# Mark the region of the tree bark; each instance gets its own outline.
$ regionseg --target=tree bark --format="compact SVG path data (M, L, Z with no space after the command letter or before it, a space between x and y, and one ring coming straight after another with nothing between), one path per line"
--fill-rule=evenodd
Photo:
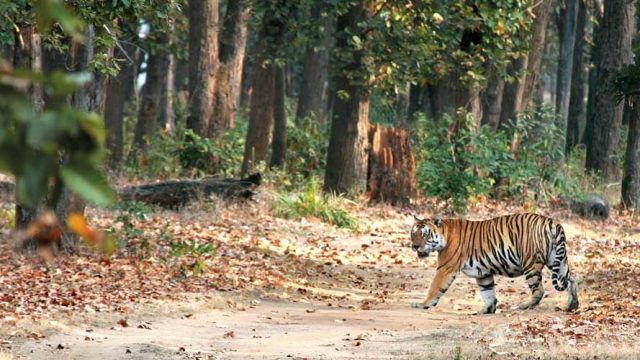
M282 168L284 165L286 157L287 143L286 118L285 107L285 88L284 67L275 68L276 73L275 80L275 93L273 139L272 146L271 167L277 167Z
M565 154L569 154L572 149L580 142L581 129L585 121L586 112L585 103L586 81L585 50L585 31L588 18L587 6L584 2L580 1L579 6L576 30L576 34L573 63L570 101L567 126Z
M482 98L484 111L481 123L482 125L486 125L495 130L497 129L500 122L500 117L502 101L505 85L504 79L496 78L489 82L487 88L483 91Z
M155 49L154 53L150 53L147 60L146 77L145 83L141 91L139 111L134 136L134 141L132 151L135 155L136 152L144 153L149 141L157 127L159 117L160 117L163 94L163 90L166 91L167 76L169 65L169 54L161 49ZM169 39L162 35L158 40L161 44Z
M586 169L600 172L605 179L612 179L618 175L617 166L612 156L614 148L619 141L623 110L623 104L617 104L609 87L604 85L609 84L617 71L623 66L630 63L632 56L631 42L635 26L635 8L633 3L626 0L611 0L606 2L600 36L597 43L597 77L594 97L593 112L591 116L592 128L591 139L587 147Z
M532 28L532 37L529 44L529 51L511 64L511 75L517 75L523 71L526 71L523 79L518 78L514 82L505 84L503 94L499 126L507 124L509 120L515 120L518 113L528 105L529 100L533 87L535 83L543 52L547 24L551 6L551 0L541 0L534 9L534 18Z
M305 53L300 92L298 99L298 106L296 116L296 120L299 124L302 119L312 114L315 116L316 120L323 123L326 122L327 113L328 91L328 74L329 52L332 46L333 32L333 17L326 14L323 16L324 5L320 4L313 5L311 17L314 21L321 23L323 30L320 44L309 44L306 49Z
M640 104L637 100L631 110L631 115L629 119L627 146L625 154L624 171L624 175L622 181L622 203L625 208L634 209L634 211L640 211Z
M218 54L218 30L219 4L218 0L189 0L189 7L189 107L190 112L187 121L187 128L202 136L209 136L211 128L210 123L214 113L214 95Z
M245 144L244 155L241 170L242 175L246 174L251 168L266 159L274 111L276 66L269 60L279 52L284 40L283 36L286 26L282 17L275 16L270 8L263 15L261 28L258 37L256 53L256 61L253 71L251 101L251 107L249 117L249 122Z
M324 191L337 193L362 192L366 187L366 180L368 160L369 94L363 79L350 79L348 72L362 67L363 53L362 49L355 49L349 45L349 38L354 34L365 40L366 35L364 30L357 25L366 20L369 11L362 0L352 4L347 12L339 16L337 20L336 50L347 53L351 56L336 59L334 81L336 93L335 102L333 113L324 183Z
M15 42L13 64L15 68L20 68L30 70L37 73L42 72L42 57L41 36L37 33L35 25L26 22L15 25L21 30L15 33ZM17 230L26 228L32 222L36 219L37 213L37 208L27 206L19 202L16 197L15 220L15 226ZM44 105L44 96L42 86L34 84L32 84L28 90L31 101L35 112L38 113L42 112Z
M560 12L560 24L559 28L560 42L557 74L558 79L556 94L556 112L559 116L560 128L566 130L568 122L570 97L571 91L571 82L573 71L574 51L576 40L576 27L578 7L580 0L566 0Z
M533 12L535 17L533 21L533 31L527 56L527 72L525 76L521 97L521 103L518 108L524 109L528 104L533 88L535 84L543 55L546 33L546 29L551 10L552 0L542 0L537 2Z
M239 104L242 74L247 37L247 25L250 14L250 7L248 1L242 0L230 1L223 22L223 28L219 35L219 62L216 77L214 116L210 131L210 136L217 136L223 131L234 126L235 113Z
M134 86L135 56L135 46L133 42L135 34L133 31L126 31L126 25L123 31L123 36L120 40L125 40L119 42L121 47L116 47L114 51L115 58L120 60L122 65L119 73L108 82L105 101L106 105L104 114L106 131L106 145L108 153L107 158L107 166L112 170L116 170L122 160L123 152L123 130L124 125L123 121L124 107L126 101Z
M407 120L409 125L411 126L415 123L416 119L415 119L417 111L423 111L424 91L423 86L411 84L409 90L409 103L407 113Z
M370 147L369 155L367 183L367 194L370 200L388 202L392 204L408 204L417 196L416 167L411 145L407 131L401 128L381 128L378 124L370 127L368 138Z

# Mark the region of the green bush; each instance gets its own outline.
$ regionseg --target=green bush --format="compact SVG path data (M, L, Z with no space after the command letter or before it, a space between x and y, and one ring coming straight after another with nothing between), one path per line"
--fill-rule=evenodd
M300 192L289 192L277 193L274 206L274 213L278 216L295 219L309 217L315 217L323 221L337 226L341 228L348 228L356 231L358 226L357 220L343 207L348 200L338 196L323 194L317 181L312 180L307 182Z
M433 122L420 115L414 135L418 165L417 174L419 188L427 195L450 200L455 210L464 210L470 198L476 196L508 197L526 201L545 201L556 197L573 198L595 190L602 182L595 176L586 174L583 169L584 152L575 151L568 159L564 159L564 132L555 125L556 117L551 108L544 107L537 111L529 110L520 114L516 122L511 123L497 131L484 126L476 130L471 114L459 114L455 116L445 116L438 122ZM510 150L515 133L520 138L520 144L515 154Z

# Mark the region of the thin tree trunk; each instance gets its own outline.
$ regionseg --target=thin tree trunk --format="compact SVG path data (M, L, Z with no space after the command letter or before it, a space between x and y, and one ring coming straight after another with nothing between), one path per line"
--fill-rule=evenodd
M208 136L212 129L210 123L214 113L214 95L218 54L218 30L219 4L218 0L189 0L189 107L190 113L187 119L187 128L202 136Z
M497 129L500 122L500 115L505 83L502 78L497 78L490 81L482 96L484 112L481 124L486 125L494 129Z
M585 45L585 31L588 18L587 6L584 2L580 1L577 22L574 54L572 82L566 137L566 144L565 153L568 155L571 150L580 142L581 126L585 123L586 110L585 106L586 78L585 53L584 55Z
M163 93L166 89L167 76L169 64L169 53L156 48L155 52L149 54L147 61L146 80L141 91L139 113L134 136L133 153L139 152L144 153L150 139L157 127L157 123L161 109ZM163 37L159 41L160 43L167 38Z
M527 56L527 71L522 90L520 109L526 108L528 104L533 88L536 82L543 54L546 34L546 29L551 10L552 0L535 1L536 6L533 11L535 17L533 21L533 31Z
M337 22L336 51L349 52L350 56L337 59L335 75L333 83L337 94L334 105L324 184L324 191L339 193L360 192L366 190L366 180L368 159L369 99L368 89L363 85L356 82L348 77L347 70L351 70L361 68L363 57L362 51L349 45L349 39L353 33L365 39L364 30L357 25L366 19L369 11L362 0L351 5L348 12L339 16ZM349 97L341 96L342 92L346 93Z
M395 123L401 126L406 128L409 124L409 117L410 95L410 88L411 84L407 82L403 89L398 93L396 94L395 107L396 121Z
M505 84L503 94L500 118L500 126L507 124L509 120L516 120L516 115L528 105L529 99L536 79L542 56L546 31L546 26L548 21L551 5L551 0L541 0L534 9L533 32L529 45L529 51L524 55L512 63L510 73L514 75L526 70L525 78L521 79L516 79L514 82Z
M125 31L119 43L121 47L116 47L114 51L115 58L121 60L121 68L117 76L113 78L108 82L105 101L106 105L104 114L106 131L106 146L108 151L107 160L107 164L110 169L116 170L122 160L123 150L123 116L125 103L134 86L135 48L132 37L136 34L132 32Z
M105 91L108 83L106 78L95 71L91 73L93 79L73 93L70 98L70 104L77 110L88 112L104 113L106 96ZM92 24L85 28L85 40L84 44L76 44L72 46L71 70L74 72L87 71L90 67L90 63L94 56L94 52L95 30ZM55 211L57 218L64 221L69 213L74 212L83 214L86 206L85 202L76 195L71 193L66 187L62 193L56 204ZM77 236L68 231L64 231L61 240L61 247L65 250L72 253L77 251L79 240ZM63 163L67 161L66 154L63 154L62 159ZM107 56L113 56L112 52Z
M573 70L574 51L576 39L576 23L578 10L579 0L566 0L565 7L561 9L559 33L560 35L560 42L557 74L558 78L556 94L556 112L559 116L560 128L566 130L568 122L570 97L571 91L571 81Z
M280 67L275 69L276 74L275 79L275 93L273 139L272 146L271 167L283 167L286 159L287 141L285 102L285 87L284 68Z
M595 86L593 111L591 139L587 148L586 169L594 171L598 171L607 179L612 179L617 176L617 166L612 156L614 148L619 141L623 110L623 104L617 104L611 90L602 84L609 84L612 78L621 67L630 63L632 56L631 42L635 26L635 10L634 3L626 0L611 0L606 2L601 31L597 44L597 78L596 83L601 86Z
M230 1L223 22L223 28L219 35L220 48L219 53L219 61L217 73L215 95L214 118L211 125L210 136L217 136L223 131L234 126L235 113L238 106L244 58L247 36L247 25L250 14L250 8L248 2L243 0Z
M174 54L170 54L169 57L167 74L165 84L165 88L163 91L162 106L161 104L162 112L159 119L165 119L163 125L165 130L170 134L174 134L176 125L175 122L175 118L174 99L176 94L175 87L175 60L176 58Z
M321 4L317 4L313 6L311 16L314 21L321 22L324 29L321 39L321 44L310 44L306 47L302 75L300 93L298 99L298 104L296 120L299 124L303 118L313 114L318 121L323 123L326 122L327 113L328 91L328 72L329 52L331 48L333 37L333 17L329 15L323 16L322 13L325 7Z
M264 15L258 39L258 45L256 60L253 71L251 101L251 107L249 117L249 122L245 144L244 155L241 170L242 175L246 174L251 168L266 159L273 118L275 93L275 77L276 67L269 59L279 52L284 40L282 34L285 30L286 25L281 18L275 16L269 8Z
M627 108L631 113L629 119L627 146L625 154L624 171L624 175L622 181L622 202L625 207L634 209L636 211L640 211L640 105L637 100L632 109Z
M15 68L27 69L36 72L42 72L42 61L41 38L36 31L35 25L27 23L22 23L15 25L21 30L15 34L15 42L13 64ZM15 220L15 225L16 229L22 229L27 227L37 217L37 208L27 206L19 202L16 197ZM44 99L43 90L41 86L34 83L30 87L28 91L35 112L38 113L42 112L44 105ZM16 179L19 187L22 179Z

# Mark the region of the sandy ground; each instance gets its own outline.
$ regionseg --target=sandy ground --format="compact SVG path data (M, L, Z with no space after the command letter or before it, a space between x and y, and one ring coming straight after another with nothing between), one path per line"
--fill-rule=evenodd
M513 325L522 321L541 320L564 322L570 315L558 309L566 304L566 293L558 293L550 284L548 270L544 273L546 294L539 308L521 312L512 308L528 299L529 293L524 279L497 278L498 313L491 315L474 315L483 306L474 280L460 275L437 307L429 310L411 309L409 303L423 299L434 272L435 259L419 260L399 241L386 243L376 240L381 237L406 238L406 221L395 219L403 224L382 235L373 230L366 234L353 234L339 237L333 245L345 252L366 247L370 260L355 255L348 262L331 266L332 272L298 290L267 289L241 292L220 292L187 296L184 301L156 302L150 305L131 305L125 313L60 314L36 329L46 336L40 339L13 338L4 342L16 358L45 359L281 359L289 358L324 359L415 359L555 358L640 359L640 344L636 341L611 341L604 337L600 341L580 342L561 337L529 342L519 339L524 334L513 329ZM577 220L566 220L568 236L598 236L599 224ZM580 293L582 307L589 303L589 291L582 289ZM610 236L640 236L636 233L620 235L620 228ZM387 255L395 253L400 261L392 262ZM379 265L369 263L371 258L378 258ZM124 318L128 326L124 327L117 321ZM579 258L574 244L573 256Z

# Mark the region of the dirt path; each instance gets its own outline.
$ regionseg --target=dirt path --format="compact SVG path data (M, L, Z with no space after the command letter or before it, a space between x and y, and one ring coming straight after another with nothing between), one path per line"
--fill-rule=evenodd
M436 308L427 311L411 309L408 303L422 299L434 274L434 257L420 262L404 245L406 220L397 217L385 220L374 218L367 234L330 234L336 241L321 244L305 255L317 262L332 263L321 274L281 289L266 289L242 292L217 292L184 300L132 306L125 313L85 314L56 317L57 322L48 324L45 338L37 340L16 339L10 349L16 356L32 359L263 359L299 358L324 359L521 358L639 358L640 346L635 340L640 332L633 319L621 319L632 324L630 328L602 328L584 314L570 314L557 310L566 304L566 293L556 292L550 284L548 271L544 273L546 294L540 306L532 311L517 311L512 308L528 299L529 293L524 279L497 278L498 314L478 317L474 314L482 305L474 280L460 276ZM576 220L565 222L569 237L575 239L571 251L577 268L587 269L592 250L579 239L594 239L604 235L596 224ZM305 227L288 229L269 249L282 253L310 240ZM601 291L614 291L587 282L580 293L583 308L588 308ZM640 241L638 233L620 226L599 240ZM639 272L638 260L631 255L634 275ZM127 328L116 324L121 318L126 318ZM598 337L588 333L598 327Z

